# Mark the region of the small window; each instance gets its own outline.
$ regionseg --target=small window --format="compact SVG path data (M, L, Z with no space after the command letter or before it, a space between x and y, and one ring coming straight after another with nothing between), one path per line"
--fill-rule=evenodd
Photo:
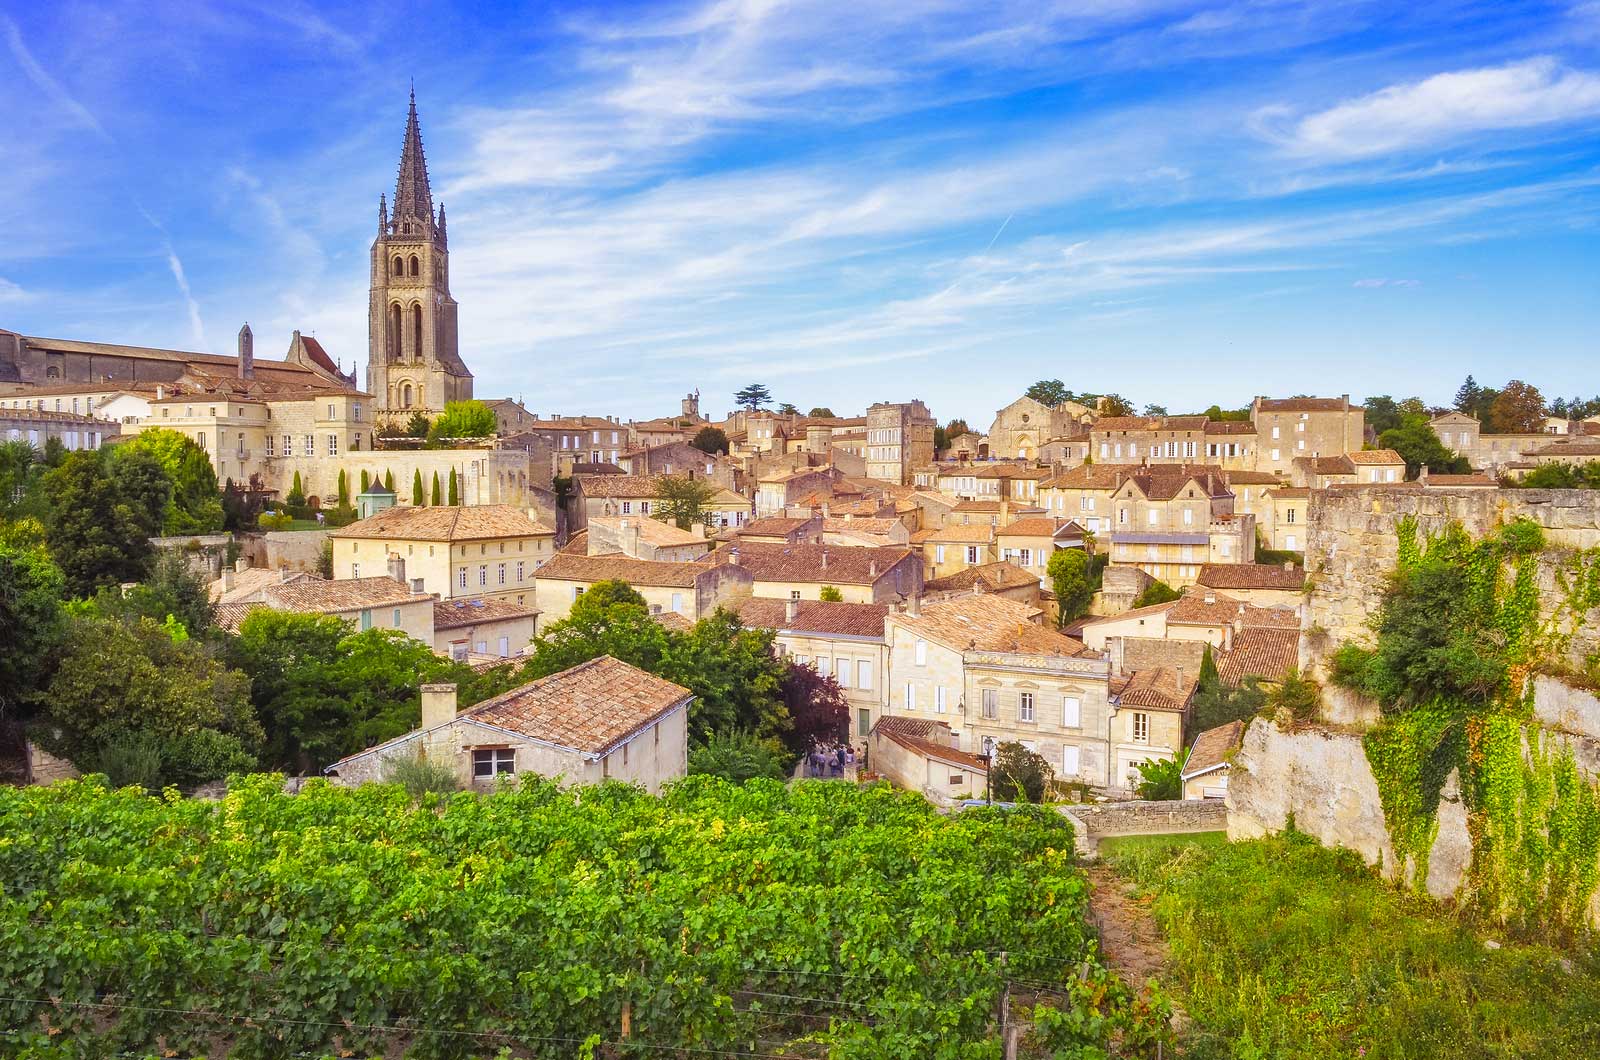
M801 594L800 590L790 590L790 599L794 601L801 601Z
M473 750L473 775L475 779L488 779L500 774L515 774L515 750L510 748Z
M364 631L372 629L373 624L372 610L368 609L362 609L360 613L360 629Z
M1135 712L1132 716L1132 738L1134 742L1148 743L1150 738L1149 725L1149 713Z
M1081 701L1078 697L1066 696L1063 701L1063 728L1081 728Z
M1030 692L1024 692L1020 694L1019 713L1019 720L1025 722L1031 722L1035 720L1034 709L1034 695Z
M997 715L997 690L987 688L982 690L982 709L983 717L987 719L995 719Z
M927 659L927 644L925 640L919 639L915 642L914 651L915 664L919 666L925 666Z

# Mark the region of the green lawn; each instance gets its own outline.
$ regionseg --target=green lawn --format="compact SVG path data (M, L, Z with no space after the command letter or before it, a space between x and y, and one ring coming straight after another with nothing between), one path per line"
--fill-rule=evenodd
M1213 831L1188 834L1111 837L1100 840L1098 847L1101 858L1125 857L1148 852L1158 852L1164 855L1168 852L1175 852L1186 847L1201 847L1206 848L1224 845L1228 841L1224 831Z
M1380 880L1351 852L1325 849L1301 835L1228 844L1206 835L1105 840L1101 848L1111 866L1155 896L1153 909L1171 948L1171 968L1164 981L1193 1021L1186 1056L1243 1060L1361 1057L1377 1060L1594 1057L1600 1054L1600 951L1568 951L1481 934L1435 902L1401 891ZM1486 937L1503 945L1486 948Z

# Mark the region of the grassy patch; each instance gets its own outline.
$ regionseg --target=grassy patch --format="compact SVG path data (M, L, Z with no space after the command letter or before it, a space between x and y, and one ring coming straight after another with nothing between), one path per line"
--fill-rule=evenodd
M1224 845L1227 841L1226 833L1221 831L1185 834L1108 837L1099 841L1098 849L1103 859L1117 860L1119 864L1130 858L1151 856L1163 862L1187 847L1211 847Z
M1111 865L1155 895L1154 912L1169 942L1173 970L1168 985L1195 1023L1188 1055L1206 1058L1364 1057L1400 1060L1519 1057L1593 1057L1600 1038L1600 955L1592 949L1576 952L1507 942L1501 949L1485 948L1484 938L1430 900L1399 891L1376 878L1354 853L1324 849L1305 837L1288 835L1241 843L1118 841L1101 845Z

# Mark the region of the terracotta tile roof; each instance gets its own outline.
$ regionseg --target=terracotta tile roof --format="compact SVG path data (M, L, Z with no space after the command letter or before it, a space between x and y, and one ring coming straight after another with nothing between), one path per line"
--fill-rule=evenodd
M1285 482L1284 477L1265 472L1224 470L1223 474L1230 485L1275 485Z
M912 532L909 539L909 543L914 546L920 545L927 541L938 531L932 527L925 529L920 529Z
M667 547L702 544L708 540L703 534L693 531L680 529L674 524L645 515L596 517L590 519L590 524L619 534L637 529L640 541L658 547Z
M830 532L851 533L867 535L885 535L893 532L895 528L904 526L898 519L877 517L853 517L847 518L831 516L824 519L824 530Z
M995 463L982 466L976 472L974 477L981 479L1012 479L1039 480L1049 478L1053 473L1049 468L1021 466L1007 463Z
M1382 466L1393 465L1401 465L1405 463L1404 459L1397 451L1390 449L1354 451L1346 455L1353 464L1360 466L1378 465Z
M717 562L731 562L731 550L737 546L740 553L740 564L758 581L796 582L826 584L876 584L902 563L911 568L920 568L920 558L907 546L840 546L742 542L721 547L713 555ZM914 587L908 584L905 588L909 591Z
M1152 430L1158 429L1161 417L1135 416L1125 416L1111 417L1101 417L1091 425L1091 432L1100 433L1111 431Z
M1351 406L1345 398L1327 398L1304 397L1300 398L1277 399L1261 398L1257 406L1260 411L1271 412L1342 412L1354 410L1360 406Z
M409 507L399 506L391 508L332 532L334 538L458 541L554 535L554 530L536 522L520 509L509 505L478 505L474 506Z
M1534 456L1575 456L1600 457L1600 441L1585 441L1561 441L1526 451L1525 455Z
M576 477L586 480L592 477L605 476L615 476L623 474L622 469L616 464L605 461L597 462L587 461L573 463L572 474Z
M558 551L557 555L571 555L586 556L588 552L588 529L584 528L572 534L566 543Z
M1254 435L1258 433L1255 424L1249 421L1208 421L1203 432L1209 435Z
M886 715L879 718L871 730L872 734L889 740L913 752L958 768L985 773L989 765L984 758L949 746L947 742L951 737L951 732L947 726L937 722L891 715Z
M1298 668L1300 631L1296 628L1247 628L1233 635L1231 650L1220 655L1217 660L1219 675L1224 683L1237 686L1245 676L1257 676L1269 681L1279 681L1289 670Z
M593 583L605 580L620 580L632 585L671 587L693 587L698 577L711 571L710 565L702 562L670 562L634 559L619 553L595 556L584 556L558 553L534 572L535 581L568 581Z
M988 544L993 541L995 528L987 522L966 524L952 524L931 532L924 540L937 543L941 542L970 543L977 542Z
M1138 468L1139 464L1087 464L1058 473L1041 484L1041 488L1114 489L1131 472Z
M1001 561L968 567L953 574L927 581L924 585L925 592L932 593L971 589L976 583L989 593L1031 585L1038 586L1038 578L1008 561Z
M774 516L753 520L737 530L739 536L778 536L785 537L811 523L811 517L790 517Z
M1463 486L1484 487L1495 487L1499 485L1495 479L1487 475L1479 473L1472 474L1429 474L1421 483L1426 487L1459 487Z
M1304 587L1305 577L1303 568L1297 566L1286 569L1282 564L1253 564L1203 564L1198 577L1198 584L1213 589L1276 589L1298 591Z
M975 594L959 596L923 605L920 614L898 613L891 615L889 621L905 627L918 635L956 650L1038 654L1071 657L1099 657L1080 643L1034 621L1041 609L992 594Z
M237 634L245 618L252 612L258 609L269 609L266 604L257 601L253 602L229 603L218 604L215 611L217 626L225 630Z
M1238 620L1246 627L1300 628L1299 616L1290 608L1256 606L1210 590L1190 590L1173 603L1167 617L1168 623L1204 625L1228 625Z
M594 755L602 754L691 699L691 691L609 656L604 656L504 693L458 714L457 720L469 719L542 741Z
M103 419L88 415L62 411L42 410L32 407L21 407L17 408L0 408L0 419L14 421L50 422L65 425L74 425L95 428L103 432L110 433L116 432L120 425L114 421Z
M685 616L676 612L663 610L651 613L651 617L656 623L673 632L684 633L692 631L694 625Z
M1181 775L1184 780L1206 773L1226 763L1230 755L1240 746L1245 726L1243 720L1235 720L1206 731L1197 736L1181 769Z
M1210 497L1221 497L1229 494L1226 476L1220 467L1205 465L1157 465L1140 466L1124 476L1124 483L1132 482L1148 499L1161 501L1170 500L1194 483Z
M888 605L821 601L799 601L793 620L786 618L788 601L767 598L747 597L732 602L728 606L746 626L803 633L843 635L882 639L884 635L884 619L890 610Z
M999 514L1001 502L997 500L979 500L965 499L959 501L955 506L954 511L989 514Z
M661 494L660 475L647 475L607 474L585 477L576 484L576 488L586 499L654 499Z
M319 575L308 572L290 572L286 574L274 569L253 567L234 573L234 588L225 590L222 577L211 581L209 585L209 594L212 601L223 604L245 602L259 599L260 595L266 588L283 583L286 578L291 581L306 579L320 579Z
M339 580L302 579L267 587L263 592L264 603L280 609L301 612L338 612L390 606L430 600L430 594L415 593L405 584L386 575L382 576Z
M526 607L505 599L491 598L475 598L444 601L436 600L434 604L434 627L436 631L490 622L505 621L535 617L541 612L536 608Z
M1299 498L1309 498L1311 491L1308 487L1298 487L1284 486L1272 490L1271 495L1275 498L1284 498L1288 499ZM1351 483L1343 485L1359 485Z
M1065 530L1069 535L1074 533L1081 534L1084 529L1073 521L1057 517L1041 516L1033 516L1018 519L996 531L996 537L1053 537Z
M1138 670L1131 674L1112 677L1108 691L1119 698L1121 707L1131 706L1180 711L1186 708L1197 686L1197 677L1186 674L1181 680L1175 671L1160 667Z
M1313 457L1296 457L1294 463L1306 468L1319 475L1354 475L1356 471L1354 462L1348 455L1341 455Z

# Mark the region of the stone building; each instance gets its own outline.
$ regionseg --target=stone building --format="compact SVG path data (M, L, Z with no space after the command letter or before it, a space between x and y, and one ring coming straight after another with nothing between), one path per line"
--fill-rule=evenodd
M690 562L636 559L624 554L580 555L564 552L547 562L537 573L537 606L547 622L565 619L578 599L597 583L604 581L624 581L643 597L652 614L675 614L692 623L711 615L719 606L752 593L753 581L749 573L736 566L705 561Z
M119 424L95 417L67 412L41 411L35 408L0 408L0 439L11 441L25 441L41 452L50 439L58 439L69 451L81 449L98 449L105 443L116 439L121 431Z
M421 725L417 730L338 761L324 771L346 785L385 780L390 763L421 757L453 766L462 785L491 792L502 780L515 780L518 774L531 773L579 786L614 779L634 783L652 792L687 773L688 709L693 697L689 690L606 655L458 711L454 684L422 685Z
M1285 399L1255 398L1251 406L1251 421L1255 424L1257 439L1255 470L1289 476L1296 458L1334 455L1361 451L1365 438L1365 411L1362 406L1350 404L1348 394L1335 398L1298 397Z
M934 418L924 403L919 400L903 403L878 403L868 407L866 421L866 478L905 485L911 482L913 469L927 465L934 460Z
M536 570L555 555L555 531L530 519L522 510L501 504L467 507L395 507L331 532L334 574L338 578L359 578L364 573L390 570L393 559L403 563L399 574L415 591L434 594L444 600L469 597L510 598L523 607L532 603Z
M413 92L411 98L392 212L380 196L377 234L370 252L368 386L383 412L406 414L414 410L434 415L449 401L472 399L474 379L458 353L457 304L449 291L449 257L445 212L442 203L435 214Z
M845 602L895 604L919 596L922 590L923 574L921 559L910 547L895 547L762 544L738 541L721 548L712 556L717 563L742 566L753 578L752 595L783 600L819 600L824 587L836 588Z
M1044 446L1050 441L1074 436L1080 428L1094 422L1095 412L1084 405L1069 401L1052 407L1024 395L998 411L988 433L988 456L997 459L1039 460ZM965 446L975 456L977 449L972 439Z

